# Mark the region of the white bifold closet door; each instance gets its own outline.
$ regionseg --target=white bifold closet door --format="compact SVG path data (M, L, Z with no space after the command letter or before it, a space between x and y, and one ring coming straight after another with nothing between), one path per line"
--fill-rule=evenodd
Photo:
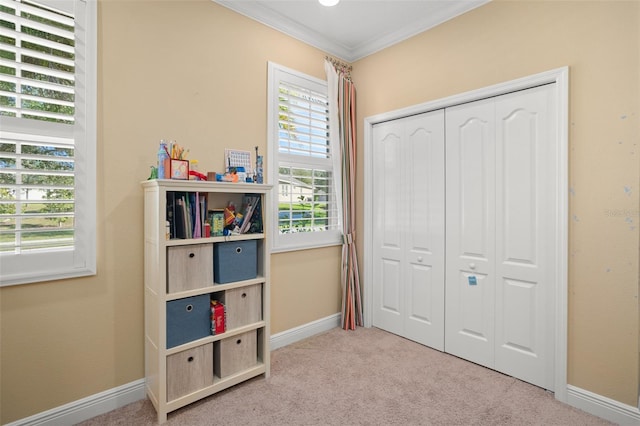
M437 349L447 352L551 390L554 386L554 346L556 270L557 266L555 215L558 210L558 168L554 89L551 84L374 125L372 134L373 172L373 325Z
M373 325L434 348L444 350L444 185L444 111L440 110L375 125L373 131L374 192L373 203L375 221L374 265Z
M555 240L557 233L554 220L556 209L558 161L555 154L556 139L552 97L554 86L548 85L446 109L446 312L445 351L548 389L554 388L554 337Z

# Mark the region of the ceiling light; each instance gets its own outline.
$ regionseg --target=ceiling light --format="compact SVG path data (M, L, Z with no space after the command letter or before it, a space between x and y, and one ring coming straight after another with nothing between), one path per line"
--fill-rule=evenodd
M329 7L330 6L334 6L338 4L339 0L319 0L319 2L321 5Z

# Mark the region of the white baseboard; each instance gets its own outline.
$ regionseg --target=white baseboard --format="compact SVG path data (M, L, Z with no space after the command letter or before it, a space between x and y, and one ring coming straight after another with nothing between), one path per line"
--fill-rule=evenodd
M145 379L140 379L135 381L64 405L5 425L6 426L34 426L39 425L54 426L75 424L124 406L145 398ZM286 331L272 335L270 339L272 351L303 339L339 326L341 317L338 313Z
M640 425L640 410L636 407L628 405L571 385L567 385L567 404L609 421L625 426L636 426Z
M141 379L64 405L6 425L7 426L24 426L45 425L49 426L70 425L78 423L108 412L145 398L145 379Z
M279 333L271 335L270 342L272 351L273 350L280 348L304 339L340 326L341 318L341 313L332 315Z

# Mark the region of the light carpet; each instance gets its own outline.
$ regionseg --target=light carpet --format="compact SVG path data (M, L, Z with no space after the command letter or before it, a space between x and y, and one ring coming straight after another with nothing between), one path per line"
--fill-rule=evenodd
M555 400L553 394L535 386L375 328L359 328L353 332L337 328L273 351L270 378L258 377L171 413L166 424L171 425L583 425L607 425L611 423ZM105 425L150 425L158 423L155 411L148 398L80 423L84 426Z

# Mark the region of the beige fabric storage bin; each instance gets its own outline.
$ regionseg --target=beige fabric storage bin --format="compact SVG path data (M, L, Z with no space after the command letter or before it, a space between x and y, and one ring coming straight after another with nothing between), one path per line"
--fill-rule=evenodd
M214 350L214 372L216 376L223 378L250 368L257 365L258 360L257 353L257 331L253 330L242 334L227 338L215 343Z
M213 286L213 244L197 244L195 245L174 246L168 248L167 263L167 292L171 293L202 288L204 287Z
M213 343L210 343L167 356L167 402L204 388L213 385Z
M262 283L225 291L226 323L226 329L229 330L246 325L262 321Z

